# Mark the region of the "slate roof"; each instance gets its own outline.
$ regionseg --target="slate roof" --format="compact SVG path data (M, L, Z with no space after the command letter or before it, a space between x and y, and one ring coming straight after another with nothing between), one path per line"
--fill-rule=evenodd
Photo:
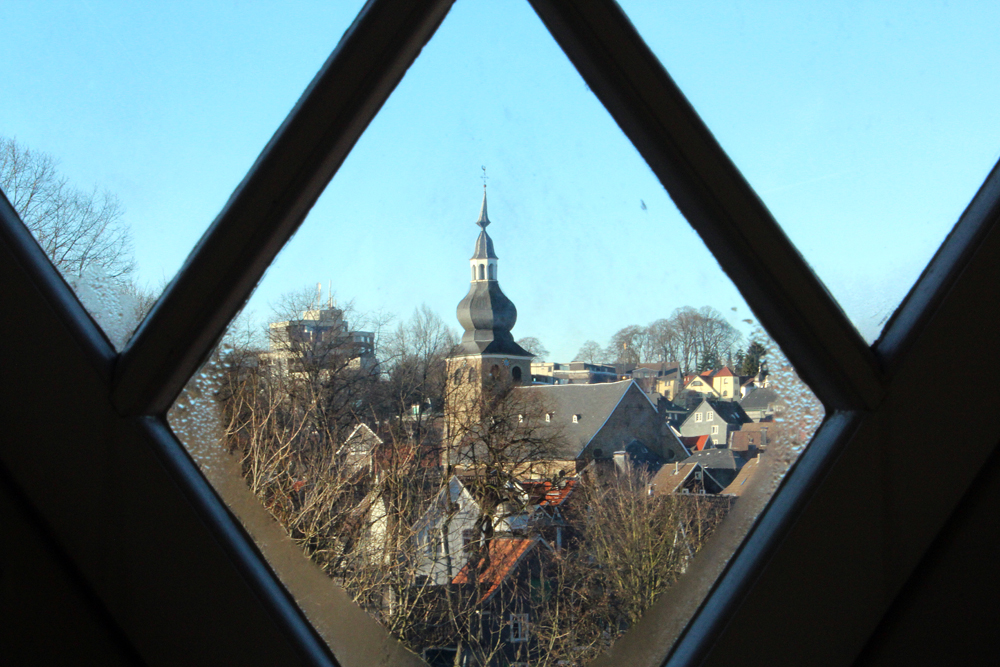
M476 241L474 253L471 259L499 259L495 253L493 242L485 230L481 232Z
M750 392L738 403L746 410L763 410L768 408L779 400L777 392L773 389L769 388L760 388Z
M600 430L632 386L642 394L641 390L631 379L617 382L589 384L541 385L518 388L518 391L533 392L543 403L545 410L553 413L550 428L561 435L561 445L555 453L555 458L576 459ZM581 415L579 423L572 423L573 414Z
M746 463L745 459L729 448L711 448L696 452L690 457L681 462L682 464L699 463L705 468L709 470L717 469L734 470L740 470Z
M740 403L731 401L711 399L704 399L719 416L722 419L729 424L734 424L739 425L752 420L747 416Z
M739 496L743 494L747 487L747 483L754 475L759 467L759 458L746 464L740 471L735 478L720 494L726 495Z
M478 582L485 591L480 601L484 603L498 590L501 585L514 571L522 560L539 542L539 538L509 538L499 537L489 541L487 548L489 562L479 574ZM470 560L453 579L452 584L469 584L474 583L473 574L474 565Z
M698 463L684 463L676 466L670 465L664 465L651 481L651 485L657 495L677 493L680 488L697 468Z

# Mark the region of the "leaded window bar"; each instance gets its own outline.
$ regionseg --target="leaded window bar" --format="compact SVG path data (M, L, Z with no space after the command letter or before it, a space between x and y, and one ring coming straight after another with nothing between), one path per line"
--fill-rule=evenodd
M289 663L361 665L379 657L400 665L408 658L384 644L372 652L366 637L352 636L354 619L333 619L333 655L296 605L248 535L206 481L163 421L167 409L211 348L449 10L448 0L373 0L364 9L123 352L117 354L2 198L3 281L21 318L31 318L43 333L8 332L27 356L49 343L48 367L60 368L75 381L69 391L5 393L5 399L48 403L64 417L61 424L33 424L36 448L11 447L22 433L17 426L0 454L4 466L68 552L76 554L82 574L145 659L155 663L171 629L159 629L138 608L157 601L191 613L213 645L200 646L203 658ZM806 629L818 613L791 592L807 578L857 573L857 587L827 591L812 606L833 611L824 629L827 644L812 644L836 665L851 661L994 445L999 418L987 416L959 433L968 443L969 469L945 471L934 490L906 482L914 464L888 461L895 441L883 432L914 395L911 385L951 329L971 324L960 308L974 294L985 303L997 303L990 258L1000 255L996 226L1000 205L1000 176L995 168L875 345L868 348L621 12L611 0L531 0L532 5L585 80L643 155L677 204L827 409L827 419L685 627L675 627L650 614L617 645L605 664L730 664L752 631L757 654L794 662L814 636ZM87 547L94 532L112 536L116 529L134 528L135 554L153 554L162 526L184 537L135 568L158 568L167 582L122 586L114 567L116 557ZM212 632L211 613L234 604L247 614L249 633ZM74 430L98 449L56 447ZM949 351L956 366L977 358L980 347ZM866 537L874 541L849 563L850 544ZM779 623L775 615L783 592L793 596ZM862 486L886 481L893 481L892 494ZM114 473L132 477L109 487L104 476ZM202 590L223 591L214 603L198 595ZM773 626L763 633L756 625L763 616ZM852 603L863 604L861 614L847 611ZM65 514L67 501L80 506Z

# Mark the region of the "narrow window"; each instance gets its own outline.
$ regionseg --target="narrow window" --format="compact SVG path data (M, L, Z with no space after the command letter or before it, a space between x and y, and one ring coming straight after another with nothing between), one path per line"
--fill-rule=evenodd
M495 265L491 264L490 264L488 268L489 278L491 280L495 280Z
M481 263L479 266L479 280L483 280L485 276L484 266Z
M554 413L546 413L545 420L547 423L551 422L552 414Z
M515 383L520 383L522 378L522 370L516 366L512 368L512 378Z
M524 642L528 641L529 635L528 625L529 617L528 613L518 614L510 614L510 642L515 643Z
M572 422L574 423L578 423L581 415L577 414L574 414L572 418Z

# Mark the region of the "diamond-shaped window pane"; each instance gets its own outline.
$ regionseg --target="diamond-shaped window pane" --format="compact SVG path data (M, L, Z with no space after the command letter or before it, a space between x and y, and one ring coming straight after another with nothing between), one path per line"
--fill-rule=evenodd
M623 8L726 151L839 302L865 339L873 342L1000 156L1000 93L990 83L1000 47L995 38L996 6L919 3L901 11L895 6L858 3L815 5L718 3L681 6L635 0L621 0Z
M171 409L169 422L337 655L349 641L377 643L376 622L413 652L434 663L454 659L457 651L541 664L586 661L608 649L690 568L719 525L738 517L725 544L737 544L824 417L822 407L753 318L743 300L635 150L579 77L528 5L459 3L357 144L215 352ZM701 567L703 595L732 552L724 549ZM369 629L347 639L335 611ZM481 211L482 175L488 188L488 209ZM346 606L340 586L357 606Z
M124 10L118 3L94 2L47 11L16 3L3 8L5 25L16 26L0 44L0 58L8 64L4 76L4 104L0 116L0 186L115 346L120 348L233 191L362 5L361 1L346 3L251 4L235 10L229 5L141 5Z

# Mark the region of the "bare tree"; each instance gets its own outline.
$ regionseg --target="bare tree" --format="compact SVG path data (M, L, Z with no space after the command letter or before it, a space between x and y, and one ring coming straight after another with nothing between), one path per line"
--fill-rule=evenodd
M84 192L70 186L66 178L58 173L56 160L47 154L29 149L10 138L0 137L0 187L48 256L65 277L82 276L88 269L99 268L105 277L125 280L134 270L130 232L123 220L123 209L118 199L107 191Z
M596 341L590 340L586 340L583 344L575 357L574 361L581 361L592 364L600 364L605 362L605 350Z
M561 664L582 665L608 649L684 572L690 559L697 553L725 516L731 504L729 499L697 495L676 495L656 496L649 493L650 473L627 464L624 469L589 477L581 487L574 503L574 523L577 527L576 544L551 561L547 575L552 584L538 610L539 653L535 664L548 666Z
M637 325L630 325L619 330L612 337L607 348L606 356L609 360L619 364L633 365L643 362L646 349L647 332L645 327Z
M538 338L534 337L525 337L518 340L517 344L532 354L535 360L542 361L549 355L549 351L544 346Z
M416 309L409 320L398 325L396 329L387 335L381 346L384 378L383 389L385 400L385 408L392 416L401 417L414 405L430 407L433 412L439 412L443 409L447 379L445 362L457 343L457 335L424 303L420 308ZM419 409L415 415L418 429L422 426L425 410Z

